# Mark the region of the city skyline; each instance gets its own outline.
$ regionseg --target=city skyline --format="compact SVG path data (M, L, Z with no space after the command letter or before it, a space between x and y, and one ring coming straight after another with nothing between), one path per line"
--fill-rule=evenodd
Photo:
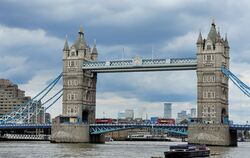
M95 38L97 42L97 47L101 60L119 59L123 57L123 48L125 48L124 58L132 58L137 55L151 59L153 51L153 58L168 57L195 57L196 51L196 42L200 27L203 37L207 37L212 18L215 18L216 25L221 27L220 29L223 36L227 33L231 50L230 69L249 85L250 47L248 43L250 32L247 28L249 22L233 14L229 16L229 12L224 13L220 7L214 6L212 2L204 2L190 1L187 6L180 1L151 1L138 5L138 2L126 1L122 5L113 1L100 2L94 1L84 1L76 5L70 1L37 2L1 1L0 6L2 20L0 24L0 37L3 41L0 45L1 65L0 74L1 78L9 79L18 84L21 89L25 90L27 95L33 96L62 71L62 51L66 33L71 45L75 39L80 25L83 25L88 43L92 44ZM119 109L131 108L144 109L152 116L162 113L162 104L166 101L173 102L173 108L177 111L186 110L196 106L196 71L188 72L158 72L138 73L98 74L97 93L97 117L102 116L102 112L105 111L106 116L115 116ZM250 101L230 82L229 101L230 120L243 123L250 119ZM247 11L250 7L246 0L239 4L235 2L222 1L215 5L224 5L226 10L236 11L246 19L250 18ZM53 118L61 112L61 102L59 102L49 110ZM10 10L16 10L11 14L6 14ZM163 14L167 16L163 18L157 18ZM80 8L92 8L87 11ZM207 8L208 4L215 7ZM73 11L69 8L78 8ZM151 10L149 14L145 10ZM30 19L28 23L25 19ZM46 10L50 11L49 15ZM177 11L178 15L174 16Z

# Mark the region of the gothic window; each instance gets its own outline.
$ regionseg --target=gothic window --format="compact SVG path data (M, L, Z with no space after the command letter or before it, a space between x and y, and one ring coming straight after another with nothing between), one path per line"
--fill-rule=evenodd
M207 98L210 99L215 98L215 92L211 91L205 91L207 90L203 91L203 98Z
M86 100L89 101L90 97L90 93L91 92L87 91L86 96Z
M208 105L210 104L206 105L207 104L203 105L202 113L202 117L215 117L215 112L216 114L215 109L215 105Z
M78 51L76 51L76 56L78 56Z
M205 55L203 56L203 60L206 62L210 62L214 61L214 55L210 54Z
M212 48L212 46L211 45L207 45L207 50L211 50Z
M67 100L76 100L77 98L77 94L73 93L69 94L67 94Z
M72 61L70 63L70 67L74 67L75 63L76 62Z

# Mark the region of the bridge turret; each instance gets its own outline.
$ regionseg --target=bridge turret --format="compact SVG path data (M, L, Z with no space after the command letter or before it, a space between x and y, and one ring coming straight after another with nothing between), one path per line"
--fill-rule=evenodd
M224 52L225 50L224 49L225 47L223 43L223 40L220 35L220 34L219 30L217 34L215 48L217 52Z
M199 35L196 43L197 47L197 52L201 52L203 50L204 46L204 41L203 41L201 32L199 32Z
M66 37L65 42L63 50L63 54L64 52L63 57L64 59L69 56L69 52L70 50L68 45L67 36Z
M96 61L98 56L98 52L96 46L96 41L94 41L94 43L91 54L91 59L95 61Z

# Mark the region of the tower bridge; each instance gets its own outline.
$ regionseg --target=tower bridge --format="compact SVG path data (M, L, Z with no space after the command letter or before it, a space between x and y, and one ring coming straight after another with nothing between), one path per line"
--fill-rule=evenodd
M189 141L191 143L201 143L213 145L232 145L235 141L231 141L234 133L230 132L228 124L228 78L221 70L222 66L229 71L229 46L227 38L228 37L222 38L219 31L216 30L215 23L212 22L210 31L206 39L199 33L198 39L196 44L197 48L196 58L162 59L144 59L138 56L133 59L112 61L97 61L98 53L96 43L94 43L93 48L90 48L85 39L83 28L81 26L78 37L73 45L70 48L66 39L63 51L63 108L63 115L68 116L77 116L82 123L93 124L95 120L96 98L96 90L97 74L100 73L127 72L150 71L165 71L188 70L196 70L197 74L197 95L198 117L202 118L204 124L195 125L189 127ZM68 126L66 127L60 125L52 127L52 139L59 142L61 141L70 140L73 142L78 141L83 141L87 142L91 140L88 134L89 126L79 127L79 132L85 130L85 135L81 133L78 138L69 138L63 139L55 134L61 132L70 133L72 129Z
M48 106L49 107L62 96L62 105L63 109L62 116L75 121L76 123L66 124L61 121L52 125L52 141L57 142L88 142L92 141L97 142L102 139L102 133L109 131L137 127L129 125L94 125L95 121L96 103L96 86L98 73L136 72L145 71L167 71L190 70L196 70L197 78L197 101L198 117L202 119L202 122L181 128L188 130L188 134L189 142L203 144L228 146L229 145L237 145L236 138L236 129L248 129L249 127L238 125L229 125L228 100L228 79L231 79L241 90L245 94L250 98L250 88L229 71L229 46L227 37L222 38L219 31L216 30L215 24L213 21L207 38L203 38L200 32L196 44L197 51L196 58L147 59L142 58L138 56L132 59L108 61L98 61L98 52L96 42L91 49L85 39L83 28L81 27L76 40L70 48L66 39L63 50L63 73L59 76L50 84L53 88L60 78L63 77L63 89L52 97L56 100ZM29 112L33 105L31 100L31 106L22 105L17 111L14 111L0 119L0 123L4 123L25 122L30 115ZM45 92L45 96L51 89L49 86L40 93ZM178 125L176 125L167 130L172 131ZM50 99L44 103L48 103Z

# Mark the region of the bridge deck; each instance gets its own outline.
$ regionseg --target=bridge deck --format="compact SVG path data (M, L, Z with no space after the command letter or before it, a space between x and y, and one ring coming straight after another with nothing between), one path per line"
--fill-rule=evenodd
M93 72L103 73L114 72L129 72L150 71L166 71L187 70L196 70L197 65L197 61L196 58L185 58L165 59L141 59L140 57L136 57L136 58L128 60L107 61L98 61L94 62L88 61L89 62L84 62L83 65L82 69L85 70L90 70Z
M90 129L92 133L106 132L103 130L117 130L133 128L157 128L176 129L186 129L187 131L188 125L184 124L169 124L171 125L165 124L167 125L161 124L90 124ZM1 124L0 126L0 130L3 129L28 129L51 128L51 124ZM230 129L241 130L250 130L250 125L244 125L236 124L232 124L231 126L230 124Z

